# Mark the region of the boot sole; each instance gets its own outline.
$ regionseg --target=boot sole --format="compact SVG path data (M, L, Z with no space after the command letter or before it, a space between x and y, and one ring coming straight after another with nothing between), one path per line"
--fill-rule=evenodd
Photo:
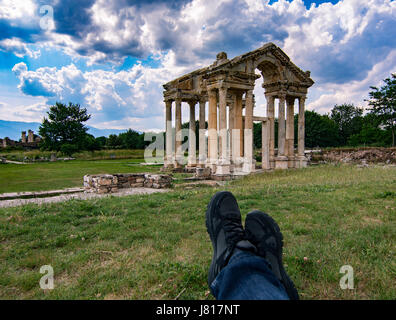
M282 282L290 299L293 300L299 300L299 296L296 288L293 282L288 275L285 270L283 266L282 259L283 236L278 225L272 217L265 213L258 210L254 210L256 211L249 212L247 216L246 221L250 215L250 219L254 219L262 225L269 225L274 233L276 239L278 250L277 254L279 269L281 277Z

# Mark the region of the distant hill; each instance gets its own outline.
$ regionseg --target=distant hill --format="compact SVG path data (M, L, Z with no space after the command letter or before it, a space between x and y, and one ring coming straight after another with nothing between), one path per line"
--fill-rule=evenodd
M21 132L24 131L33 130L35 134L38 134L40 123L36 122L24 122L10 121L0 120L0 138L8 137L11 139L18 141L21 137ZM126 131L127 129L122 130L118 129L99 129L94 127L88 126L89 130L88 133L96 137L103 136L107 137L111 134L118 134Z

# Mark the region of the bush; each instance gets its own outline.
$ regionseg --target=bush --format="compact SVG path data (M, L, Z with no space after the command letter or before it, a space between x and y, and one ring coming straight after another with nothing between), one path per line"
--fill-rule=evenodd
M77 151L79 150L78 146L71 144L63 144L60 149L61 153L62 153L67 156L71 157L73 153L79 152Z

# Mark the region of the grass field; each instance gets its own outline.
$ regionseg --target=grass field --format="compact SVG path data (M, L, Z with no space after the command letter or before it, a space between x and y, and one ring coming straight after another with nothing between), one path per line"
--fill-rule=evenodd
M206 282L208 268L211 260L211 246L204 224L205 208L211 196L221 188L199 187L193 189L177 188L171 193L69 202L39 206L34 205L0 210L0 299L173 299L180 294L180 299L211 299ZM373 167L361 169L353 166L326 166L259 174L228 183L223 189L230 190L235 194L244 217L249 210L260 209L272 215L279 224L285 238L284 259L287 270L297 286L302 299L396 299L396 267L395 254L396 232L396 171L394 167ZM50 264L55 270L55 290L45 292L39 288L40 266ZM354 269L355 290L341 290L339 284L341 276L339 270L344 265L351 265Z
M136 172L156 172L160 170L160 166L143 166L138 164L145 161L142 159L116 159L114 160L107 160L87 161L81 160L48 162L39 162L28 164L0 164L0 193L10 192L33 191L40 191L82 186L83 184L83 176L87 174L117 173Z
M144 150L117 149L113 150L112 149L106 150L90 151L83 151L73 154L73 157L78 160L110 160L117 159L144 159ZM8 151L0 150L0 157L3 157L9 160L18 161L28 161L37 160L43 158L50 159L51 154L55 154L59 158L63 158L66 156L60 152L55 153L51 151L46 151L34 150L28 151L14 150Z

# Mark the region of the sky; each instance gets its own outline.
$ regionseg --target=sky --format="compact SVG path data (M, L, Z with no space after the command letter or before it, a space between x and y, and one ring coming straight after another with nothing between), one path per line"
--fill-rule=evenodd
M0 0L0 120L38 122L42 120L51 105L57 101L78 103L87 108L92 117L87 124L104 129L164 130L163 84L186 73L213 63L218 52L226 51L229 59L258 48L268 42L276 43L303 71L310 70L315 84L310 88L306 108L323 114L328 113L335 104L350 103L365 107L370 86L380 86L383 80L396 70L396 2L392 0L341 0L337 1L279 0L112 0ZM255 114L265 116L265 96L259 78L254 91L256 102ZM188 105L183 107L183 121L188 121Z

